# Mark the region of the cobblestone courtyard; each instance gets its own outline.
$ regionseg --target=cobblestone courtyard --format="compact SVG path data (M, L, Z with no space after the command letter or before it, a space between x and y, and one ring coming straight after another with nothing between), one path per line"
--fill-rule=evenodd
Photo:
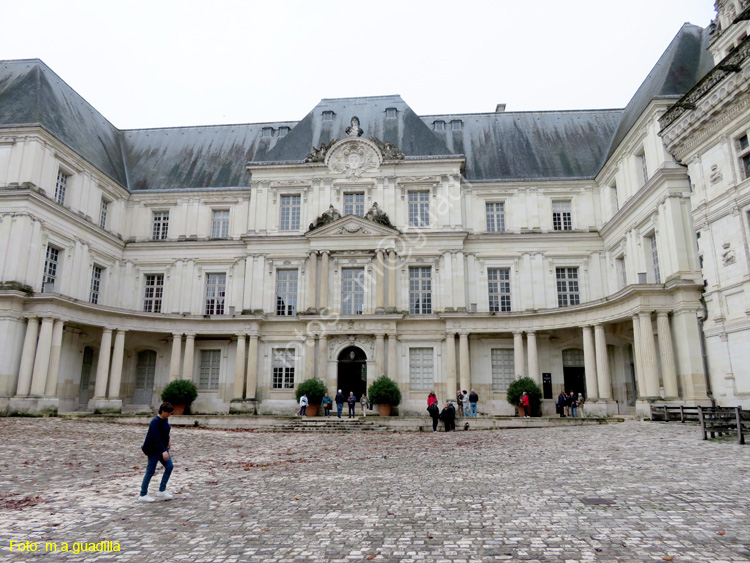
M175 499L148 504L135 502L146 461L139 449L146 427L54 419L5 419L0 419L0 561L180 561L201 562L424 561L693 562L750 561L750 446L701 441L697 427L633 422L599 426L422 434L288 434L172 428L175 468L170 485ZM44 542L92 542L119 542L120 553L46 552ZM37 552L9 551L10 540L39 542ZM586 504L585 499L606 499L612 504ZM150 485L156 492L161 468Z

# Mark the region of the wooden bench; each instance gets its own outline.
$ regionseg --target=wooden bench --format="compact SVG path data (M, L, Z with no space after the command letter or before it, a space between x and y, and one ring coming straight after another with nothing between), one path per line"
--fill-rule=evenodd
M654 421L663 421L667 422L674 421L678 421L682 423L689 422L699 423L699 407L695 406L678 406L656 405L651 405L651 419Z
M725 434L737 433L739 444L744 444L745 440L744 435L750 431L750 411L744 411L739 407L698 407L698 412L704 441L708 439L708 433L712 439L716 435L721 436Z

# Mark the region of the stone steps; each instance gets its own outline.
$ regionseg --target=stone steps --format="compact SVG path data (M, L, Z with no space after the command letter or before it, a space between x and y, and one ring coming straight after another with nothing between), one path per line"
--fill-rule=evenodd
M298 419L276 426L266 428L261 431L270 432L292 432L299 433L303 432L334 433L381 432L390 432L390 429L376 422L357 419Z

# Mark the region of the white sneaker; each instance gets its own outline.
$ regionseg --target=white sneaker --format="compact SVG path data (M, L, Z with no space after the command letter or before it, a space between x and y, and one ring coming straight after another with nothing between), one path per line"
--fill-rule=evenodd
M148 495L143 495L145 496L139 496L138 499L139 502L143 502L150 503L155 501L156 500L152 497Z
M169 492L165 490L166 491L160 491L156 493L156 497L161 499L168 500L173 498L173 495Z

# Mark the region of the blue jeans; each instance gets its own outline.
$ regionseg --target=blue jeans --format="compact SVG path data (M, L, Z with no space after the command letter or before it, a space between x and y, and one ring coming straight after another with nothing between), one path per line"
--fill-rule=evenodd
M331 409L330 404L328 404L324 406L324 412L326 417L330 417L330 411Z
M308 406L304 405L300 407L300 408L299 414L302 416L306 416L306 409L307 407Z
M356 405L355 403L348 403L349 407L349 417L355 417L356 415L355 411Z
M155 473L158 462L161 462L165 470L160 484L159 491L165 491L174 466L172 459L172 455L170 452L170 458L165 462L161 454L148 457L148 462L145 476L144 477L141 488L140 496L146 496L148 493L149 482Z
M577 417L577 407L571 406L571 411L572 417Z
M340 418L341 418L341 416L343 408L343 403L337 403L337 417Z
M472 402L470 403L471 411L471 417L477 417L477 404L476 402Z

